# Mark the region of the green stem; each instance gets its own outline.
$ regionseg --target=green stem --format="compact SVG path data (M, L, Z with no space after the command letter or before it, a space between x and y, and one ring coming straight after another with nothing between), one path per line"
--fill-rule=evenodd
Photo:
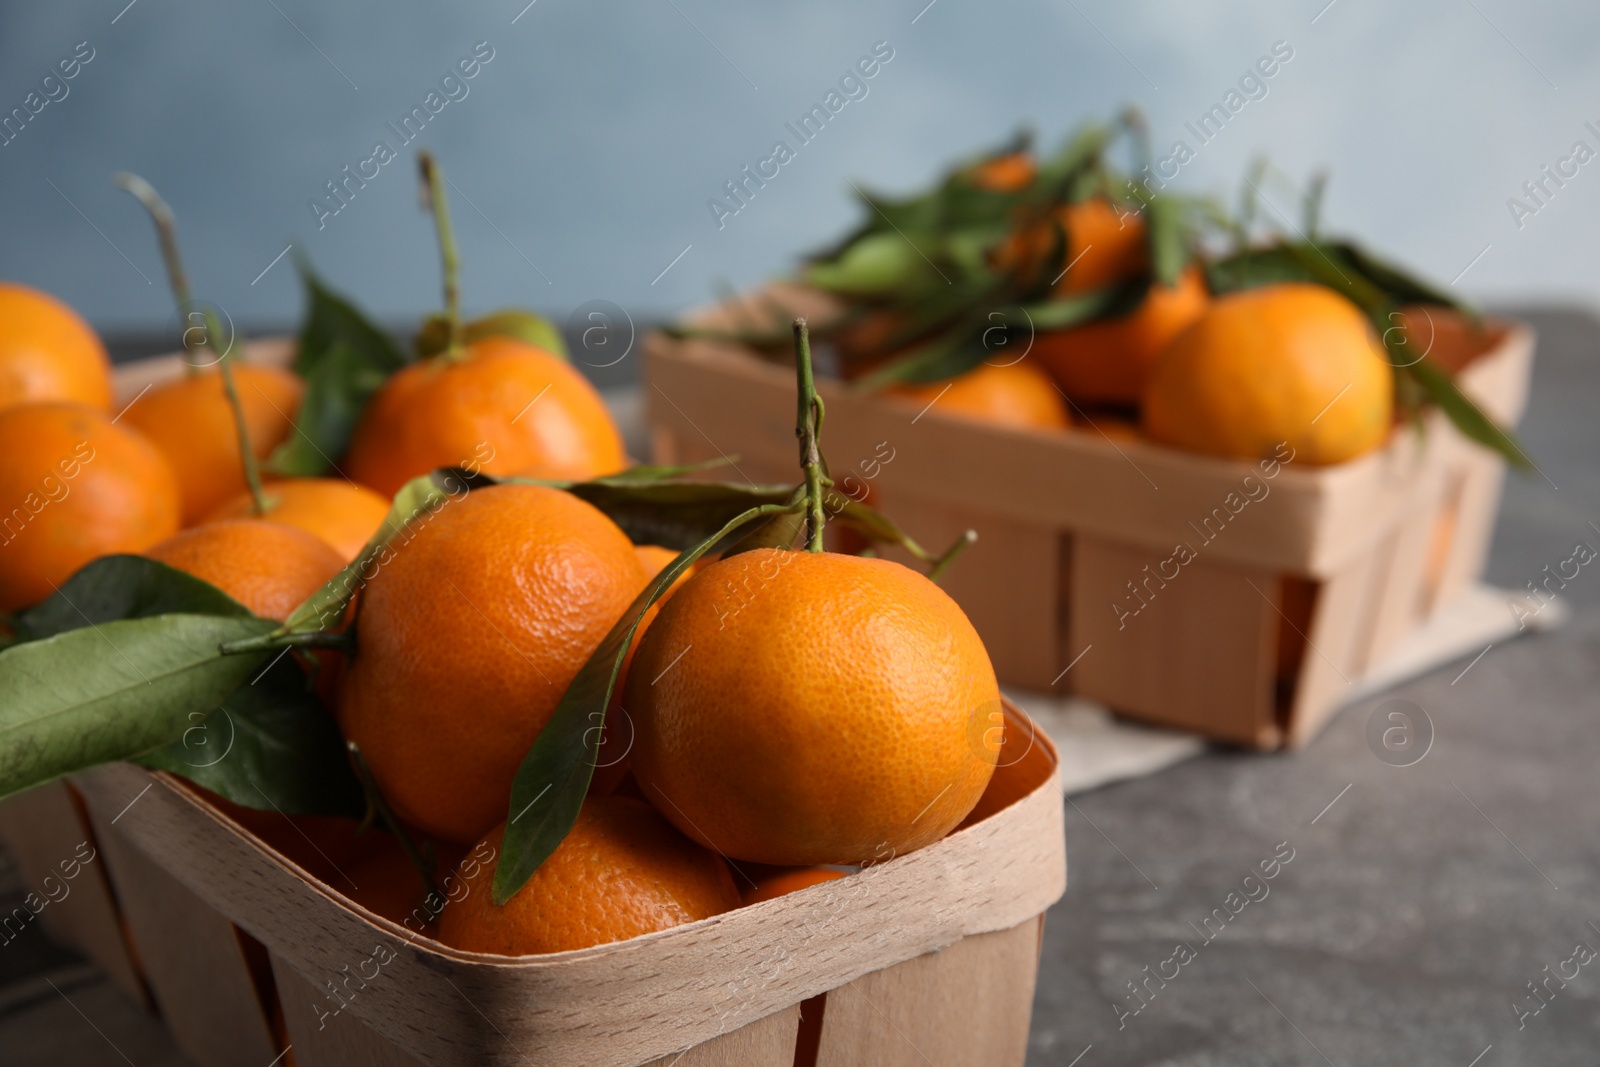
M440 248L445 306L444 313L448 329L448 344L443 354L448 358L461 358L463 343L459 301L459 258L449 214L442 172L429 150L423 149L418 154L419 171L427 193L429 205L434 218Z
M433 911L434 902L444 900L434 880L432 865L425 861L420 851L391 809L378 786L359 747L353 741L347 741L347 747L353 768L364 789L368 802L389 831L397 840L405 854L416 870L429 894L428 902L429 912Z
M947 568L972 544L979 538L975 530L968 529L940 556L934 560L926 576L932 581L937 582Z
M808 533L806 551L822 552L825 521L823 494L824 473L819 441L824 409L821 399L816 395L811 359L808 328L805 318L799 317L793 323L796 352L797 378L797 414L796 433L800 443L800 462L804 475Z
M328 648L346 652L353 651L354 639L350 633L329 631L291 632L275 632L223 644L218 648L222 654L229 655L271 651L284 648Z
M170 208L150 184L137 175L121 172L114 176L114 182L137 199L150 215L156 228L162 255L182 323L187 323L194 312L186 273L183 268L177 240L175 219ZM217 366L232 413L246 482L251 494L255 515L267 514L270 502L264 490L258 462L251 444L247 425L230 364L231 356L238 346L230 342L227 349L218 351L215 340L223 335L214 311L199 308L205 326L203 347L217 355ZM189 350L189 330L185 328L182 338L185 349ZM199 369L190 362L190 373Z

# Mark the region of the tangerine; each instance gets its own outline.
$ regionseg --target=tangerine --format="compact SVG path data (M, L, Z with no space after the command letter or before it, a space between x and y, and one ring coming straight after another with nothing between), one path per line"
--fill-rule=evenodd
M143 554L218 587L258 616L282 622L300 604L343 568L345 562L333 548L306 531L280 523L261 519L228 519L188 529L146 550Z
M477 839L506 817L514 774L576 673L647 581L627 536L598 509L570 494L537 485L500 485L470 492L415 526L363 589L355 626L357 652L346 664L339 713L345 736L360 746L378 783L399 817L432 835L465 844Z
M1062 272L1051 283L1052 294L1063 297L1093 291L1126 280L1147 269L1148 261L1143 217L1103 197L1094 197L1056 208L1052 218L1023 224L1003 240L994 253L994 265L1002 271L1030 273L1039 270L1047 252L1057 240L1053 227L1059 223L1066 237Z
M1321 466L1349 460L1382 444L1392 429L1394 374L1370 322L1352 302L1324 286L1307 283L1278 283L1222 296L1169 346L1153 368L1144 396L1143 421L1146 432L1158 442L1213 455L1250 459L1266 457L1287 443L1296 461Z
M245 473L238 443L237 426L219 371L210 367L156 386L130 404L122 416L147 436L167 458L176 474L183 499L183 524L191 526L246 489ZM304 390L303 381L286 369L234 361L231 367L252 448L258 459L263 459L290 435Z
M0 408L28 402L51 401L74 401L105 412L113 403L109 357L98 335L72 308L49 294L17 283L0 282L0 369Z
M377 533L389 511L389 502L366 487L344 479L330 478L292 478L265 481L263 489L268 499L267 512L260 517L304 530L318 537L336 550L348 563L358 557L370 539ZM207 515L203 522L256 517L254 497L246 490Z
M176 532L179 522L179 491L173 472L159 451L134 430L117 424L100 410L72 402L26 403L0 409L0 611L12 611L42 600L83 565L104 554L141 551Z
M752 887L742 894L742 905L747 906L773 899L816 885L846 877L851 872L838 867L813 866L787 870L757 878Z
M1032 363L1017 362L1004 365L983 364L955 378L941 382L895 386L890 392L933 410L949 415L1010 426L1039 429L1066 429L1071 423L1065 404L1051 377Z
M1031 156L1025 152L1013 152L987 159L973 167L968 174L972 185L987 191L1011 193L1021 191L1033 182L1037 174L1037 167Z
M779 865L849 864L885 858L935 842L961 821L981 796L993 772L999 745L974 726L999 707L999 692L990 659L970 621L950 597L924 576L890 560L757 548L720 561L700 572L668 602L641 642L624 699L635 723L633 771L643 791L678 828L710 848L740 860Z
M459 358L441 355L411 365L392 375L371 399L352 437L345 468L352 478L390 497L407 481L439 467L471 466L490 474L583 480L617 471L626 464L621 436L595 388L567 362L535 346L504 336L493 336L471 343Z
M511 956L567 951L620 941L702 919L739 907L740 900L725 861L676 832L649 804L616 796L587 800L568 836L503 907L492 903L493 864L481 864L461 878L467 888L463 897L447 906L440 919L440 941L460 950ZM474 852L501 847L504 825L494 829Z
M1154 283L1138 307L1126 315L1094 321L1075 328L1037 333L1030 354L1036 356L1067 395L1093 403L1138 404L1153 366L1169 343L1204 312L1210 299L1201 272L1192 266L1181 273L1175 285L1169 287Z

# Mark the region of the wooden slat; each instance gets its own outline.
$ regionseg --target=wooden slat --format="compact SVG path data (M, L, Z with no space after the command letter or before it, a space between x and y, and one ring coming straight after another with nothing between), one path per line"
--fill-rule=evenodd
M273 954L272 966L288 1040L295 1067L422 1067L422 1062L389 1039L380 1035L350 1012L337 1009L327 994L300 975L280 957Z
M150 799L146 796L114 827L101 810L92 809L92 821L147 981L176 1045L200 1067L231 1067L236 1064L271 1062L277 1053L237 932L230 922L124 836L120 823ZM123 802L139 793L135 788L124 795Z
M1458 479L1453 535L1434 597L1432 608L1447 603L1476 581L1484 573L1498 513L1506 471L1505 464L1490 454L1478 452L1462 456L1454 476Z
M1367 640L1371 619L1384 592L1381 576L1384 572L1382 553L1372 553L1348 567L1345 571L1322 583L1318 589L1312 620L1288 718L1287 745L1297 748L1311 739L1341 702L1359 676L1371 643Z
M1374 663L1382 661L1388 652L1421 623L1429 601L1430 555L1435 542L1437 516L1447 505L1443 472L1439 471L1417 484L1416 513L1397 525L1392 536L1380 544L1378 551L1381 573L1377 578L1379 594L1375 599L1374 610L1365 629L1366 651L1358 668L1363 672Z
M1007 930L969 937L943 950L865 976L827 994L817 1067L968 1067L1019 1067L1025 1060L1039 949L1041 917Z
M681 1053L662 1057L649 1062L643 1067L793 1067L800 1009L797 1004L729 1033L721 1035Z
M1073 669L1074 691L1140 720L1197 732L1245 746L1272 748L1281 743L1273 709L1274 639L1279 618L1272 602L1279 584L1273 572L1214 563L1202 553L1162 587L1151 583L1148 603L1135 615L1120 618L1113 605L1131 609L1139 604L1125 583L1146 578L1144 568L1166 557L1139 548L1079 535L1073 542L1072 567L1071 647L1092 646Z
M61 863L74 861L83 842L96 851L94 860L80 867L76 878L64 883L68 894L61 900L47 902L38 919L52 940L78 951L94 962L118 988L143 1008L150 1009L149 998L123 933L120 914L93 831L64 781L48 783L6 800L0 807L0 837L20 869L26 889L48 899L44 889L46 875L62 881Z

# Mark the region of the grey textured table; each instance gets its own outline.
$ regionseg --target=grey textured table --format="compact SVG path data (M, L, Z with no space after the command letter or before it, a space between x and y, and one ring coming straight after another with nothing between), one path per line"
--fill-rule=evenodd
M1373 1064L1502 1067L1513 1064L1592 1065L1600 1058L1600 958L1582 967L1538 1014L1526 984L1568 964L1579 941L1600 947L1600 791L1595 784L1600 742L1600 574L1585 568L1563 593L1575 609L1571 623L1556 633L1509 642L1393 691L1348 708L1303 752L1266 757L1218 750L1154 776L1074 798L1066 809L1071 888L1048 916L1028 1063L1044 1067L1132 1065ZM1516 588L1567 557L1580 539L1600 548L1600 474L1593 464L1600 438L1600 322L1575 312L1527 312L1542 335L1524 438L1545 475L1509 480L1488 577ZM157 1023L139 1013L90 968L31 929L0 952L0 1067L181 1064ZM1366 743L1367 718L1379 704L1400 697L1425 709L1437 734L1422 761L1400 769L1377 760ZM1270 882L1243 882L1252 867L1292 848L1293 857ZM24 890L0 856L0 910L9 911Z

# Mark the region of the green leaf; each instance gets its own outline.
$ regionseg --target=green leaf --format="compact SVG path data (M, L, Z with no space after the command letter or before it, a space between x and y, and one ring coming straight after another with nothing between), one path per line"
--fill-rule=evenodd
M297 374L309 380L316 365L336 343L343 342L362 356L365 361L386 372L398 370L409 362L403 351L386 332L374 324L346 298L326 287L305 261L296 260L305 290L307 309L299 340L299 349L294 367Z
M727 547L721 551L720 558L726 558L760 548L790 549L803 534L807 525L807 517L803 509L790 512L782 512L755 523L733 535ZM798 504L804 501L804 487L797 487L791 497L791 501Z
M1337 242L1332 246L1348 263L1384 292L1392 302L1399 304L1434 304L1447 306L1471 314L1471 309L1445 291L1417 278L1398 267L1368 252L1353 242Z
M1185 230L1184 203L1176 198L1168 196L1154 196L1145 207L1146 230L1151 266L1156 279L1161 285L1169 287L1175 285L1189 257L1189 247Z
M209 712L263 665L265 654L225 656L218 649L222 643L269 633L277 624L257 618L172 614L106 622L0 651L0 797L104 762L131 757L178 737L190 723L190 712Z
M389 375L409 362L399 347L348 300L326 288L305 261L298 262L305 291L307 308L294 369L308 383L295 431L268 459L268 468L280 474L311 475L324 473L345 449L356 421L369 398Z
M1027 306L1023 309L1028 320L1037 331L1050 331L1072 328L1099 319L1119 316L1130 313L1142 303L1148 290L1148 280L1133 279L1124 283L1070 297Z
M293 657L283 655L252 681L239 687L209 716L197 711L189 713L190 724L181 737L138 758L138 763L177 774L242 806L291 814L343 815L359 819L365 809L364 793L347 760L344 743L334 719L310 690L307 675Z
M907 239L892 231L866 235L849 247L835 261L812 263L806 271L806 282L825 290L848 294L870 294L897 290L911 283L921 287L938 279L932 267Z
M1206 268L1208 288L1217 295L1283 282L1319 282L1321 278L1281 244L1264 248L1248 249L1212 262Z
M345 341L334 342L313 366L307 376L305 392L293 431L270 455L267 466L275 473L287 476L314 477L328 472L334 465L333 458L344 454L356 424L369 399L387 379L388 372L374 366Z
M577 818L593 772L607 708L628 648L647 609L697 560L719 542L747 524L796 505L765 505L747 510L679 556L656 576L624 613L576 675L548 722L529 750L514 780L504 839L493 882L493 902L503 906L558 847Z
M670 482L624 486L599 482L572 484L568 490L606 513L637 544L653 544L682 551L695 545L752 507L787 503L793 492L793 485L755 486L708 482Z
M952 330L933 338L907 355L859 379L853 386L857 392L869 392L895 382L918 384L941 381L956 377L975 368L989 356L990 350L982 344L982 334L966 330Z
M1526 472L1536 469L1511 432L1500 427L1457 387L1450 375L1427 357L1402 366L1401 370L1421 385L1431 400L1440 408L1463 435L1501 454L1514 466ZM1410 355L1401 349L1400 358L1411 359Z
M119 620L178 613L224 616L249 616L248 609L211 584L151 559L132 555L115 555L98 558L77 571L48 599L16 616L17 640L26 641L39 640L87 626Z

